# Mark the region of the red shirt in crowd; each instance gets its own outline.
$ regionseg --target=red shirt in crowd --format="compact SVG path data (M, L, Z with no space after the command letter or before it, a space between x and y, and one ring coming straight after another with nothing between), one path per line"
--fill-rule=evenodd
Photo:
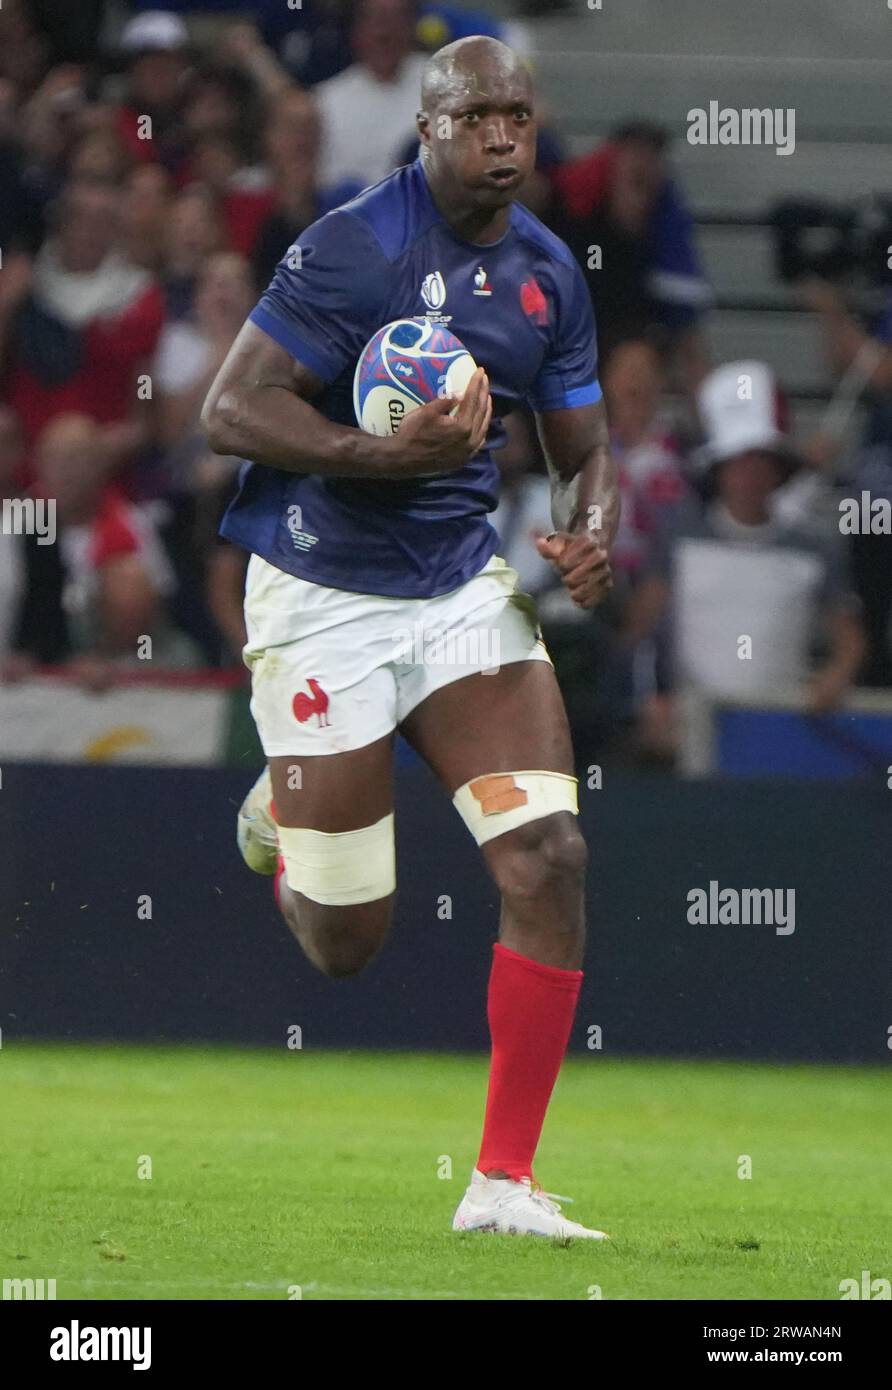
M44 384L33 372L13 359L8 381L7 402L20 416L27 444L22 485L27 486L34 480L29 456L42 429L55 417L70 412L87 414L102 425L126 422L131 416L137 401L137 372L154 353L163 322L165 311L163 292L157 285L151 285L114 317L93 320L83 331L83 360L81 365L66 381L56 384Z

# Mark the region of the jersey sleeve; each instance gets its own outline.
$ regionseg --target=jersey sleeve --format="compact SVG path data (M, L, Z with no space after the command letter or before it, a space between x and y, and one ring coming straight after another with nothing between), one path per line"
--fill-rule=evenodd
M371 336L381 326L380 315L388 288L389 264L371 230L354 215L336 210L310 226L285 253L270 284L249 317L252 322L326 383L331 383L357 359Z
M601 400L602 394L597 375L596 327L588 287L578 265L574 261L572 267L562 267L562 273L556 283L556 317L554 333L546 358L529 391L527 399L532 411L541 412L581 407Z

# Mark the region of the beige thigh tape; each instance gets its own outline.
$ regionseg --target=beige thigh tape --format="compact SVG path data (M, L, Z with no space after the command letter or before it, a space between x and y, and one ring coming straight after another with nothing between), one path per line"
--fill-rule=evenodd
M308 829L278 827L279 846L285 863L285 876L289 887L322 905L343 906L373 901L391 895L396 883L395 859L394 816L392 812L373 825L349 832L329 833Z
M510 830L558 811L568 811L578 815L577 778L553 772L532 770L512 773L488 774L474 779L457 790L452 801L469 830L480 845Z

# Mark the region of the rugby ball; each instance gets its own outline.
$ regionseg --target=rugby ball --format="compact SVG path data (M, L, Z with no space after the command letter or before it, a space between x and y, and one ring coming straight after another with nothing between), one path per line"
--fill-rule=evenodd
M477 365L464 345L444 327L423 317L395 320L375 333L359 357L354 377L354 410L359 427L374 435L385 436L395 434L407 414L432 400L449 395L462 396Z

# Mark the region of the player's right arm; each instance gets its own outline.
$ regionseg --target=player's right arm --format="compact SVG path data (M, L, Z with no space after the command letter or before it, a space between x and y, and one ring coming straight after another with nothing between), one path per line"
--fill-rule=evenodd
M455 400L438 399L407 415L395 436L379 437L329 421L310 402L324 389L325 381L249 320L244 324L211 387L202 411L202 425L214 453L239 456L266 466L297 473L360 478L405 478L460 469L483 447L489 425L491 406L486 375L480 368L472 378L454 417L448 416Z

